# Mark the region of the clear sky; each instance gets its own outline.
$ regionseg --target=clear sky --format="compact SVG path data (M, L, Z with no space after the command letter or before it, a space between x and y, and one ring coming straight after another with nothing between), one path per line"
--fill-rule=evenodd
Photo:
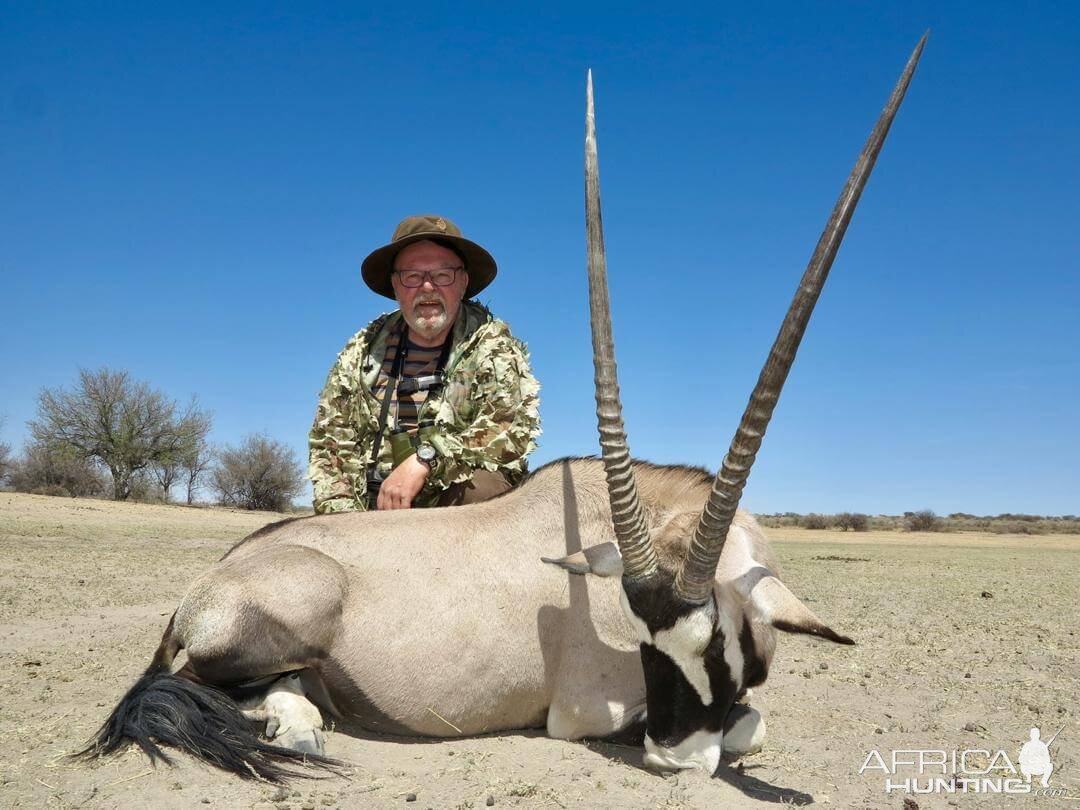
M542 390L544 436L533 462L597 452L584 264L582 153L585 72L594 69L605 223L617 350L631 449L641 458L718 467L792 293L850 167L919 35L932 28L928 48L843 245L746 490L743 504L754 511L899 511L1080 513L1080 317L1080 16L1072 3L902 3L674 4L636 3L412 4L94 4L8 3L0 11L0 402L4 441L20 447L40 388L72 383L80 366L125 368L183 401L195 393L215 415L215 442L262 430L306 453L306 434L326 371L348 337L388 305L361 285L359 263L409 213L445 214L495 254L501 275L481 296L529 345Z

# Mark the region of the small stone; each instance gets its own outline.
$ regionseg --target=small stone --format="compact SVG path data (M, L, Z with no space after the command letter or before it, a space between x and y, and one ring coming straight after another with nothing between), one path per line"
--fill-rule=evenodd
M405 795L405 802L415 802L417 799L417 795L411 792Z
M987 591L982 591L981 593L981 597L987 599L993 598L993 594L991 592Z
M964 731L971 732L976 732L979 730L979 726L973 722L967 722L963 728Z
M310 800L305 802L301 806L301 810L315 810L315 802Z
M486 799L485 804L486 806L490 807L495 805L495 800L493 796L489 795Z
M289 796L289 791L283 787L278 787L270 798L270 801L275 803L285 801Z
M903 810L919 810L919 806L917 802L913 799L909 797L905 797L903 803Z
M210 804L211 800L205 797L201 799L201 803L206 804Z
M970 672L966 672L964 676L965 679L971 679L972 677L971 673Z
M327 796L321 800L322 804L328 806L336 804L337 800L331 797Z
M1041 713L1041 708L1034 704L1032 704L1028 707L1031 712L1038 714Z
M824 662L821 662L818 667L822 670L828 670L828 664Z
M301 796L301 794L299 790L294 790L290 793L291 797L297 798Z
M874 733L877 734L884 734L884 729L879 726L874 729Z

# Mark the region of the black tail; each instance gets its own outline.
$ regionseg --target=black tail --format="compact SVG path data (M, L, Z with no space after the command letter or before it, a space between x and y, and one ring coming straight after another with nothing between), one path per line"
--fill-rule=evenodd
M71 756L80 759L89 759L114 753L132 742L138 745L155 765L159 759L171 766L172 762L161 746L176 748L243 778L260 778L276 783L297 777L311 777L312 773L284 767L291 764L315 766L335 772L344 764L336 760L270 745L257 736L235 702L221 690L173 675L169 672L171 660L179 646L171 639L171 621L154 661L121 700L86 748Z

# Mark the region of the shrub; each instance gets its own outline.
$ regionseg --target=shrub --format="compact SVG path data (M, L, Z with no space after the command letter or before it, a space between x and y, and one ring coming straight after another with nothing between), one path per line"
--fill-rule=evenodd
M293 498L300 494L303 486L303 471L292 450L286 446L264 435L254 434L245 438L238 447L225 447L219 452L217 464L211 471L211 486L217 493L222 504L253 510L284 511L291 507Z
M1045 528L1039 524L1026 521L999 521L995 520L990 527L991 532L997 534L1010 534L1039 535L1047 533Z
M58 484L50 484L32 489L29 494L38 495L60 497L72 497L70 492L64 487Z
M22 457L16 461L9 476L10 484L16 491L40 494L70 496L104 496L108 490L108 484L102 471L73 448L59 443L51 444L37 441L29 443L25 446Z
M861 513L856 513L844 512L836 516L836 523L840 530L862 532L868 530L870 521L868 515Z
M922 510L915 512L905 513L906 518L905 523L908 531L941 531L943 527L941 519L931 510Z
M800 524L803 528L815 530L821 530L829 528L833 521L829 516L816 513L811 513L801 518Z

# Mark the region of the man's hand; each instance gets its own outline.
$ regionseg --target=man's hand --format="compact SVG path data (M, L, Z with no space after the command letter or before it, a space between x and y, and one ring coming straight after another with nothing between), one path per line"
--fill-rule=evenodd
M431 469L414 455L412 455L396 467L382 483L377 500L377 509L382 510L411 508L413 500L422 488Z

